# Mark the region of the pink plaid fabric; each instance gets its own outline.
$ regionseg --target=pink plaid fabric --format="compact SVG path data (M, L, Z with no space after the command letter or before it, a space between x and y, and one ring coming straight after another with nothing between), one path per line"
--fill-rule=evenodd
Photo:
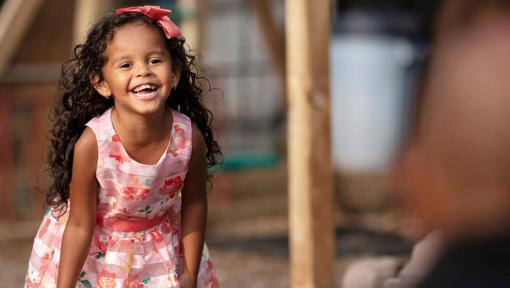
M173 120L170 142L166 151L155 165L141 164L130 158L112 127L110 108L101 116L91 120L87 124L95 133L98 144L98 162L96 175L99 183L98 221L89 253L79 278L78 287L137 287L179 287L178 278L182 265L180 229L181 192L186 175L192 147L191 120L183 114L172 110ZM55 287L56 283L61 243L68 214L63 215L59 218L52 217L52 211L48 211L44 217L35 239L26 277L25 287ZM206 245L204 247L198 280L198 288L213 288L219 286ZM114 227L129 227L121 231Z

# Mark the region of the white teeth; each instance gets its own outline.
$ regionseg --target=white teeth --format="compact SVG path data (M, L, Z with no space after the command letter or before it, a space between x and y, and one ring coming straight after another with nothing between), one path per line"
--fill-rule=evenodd
M142 85L141 85L137 87L133 90L136 93L140 92L144 89L154 89L154 90L158 88L154 85L150 84L144 84Z

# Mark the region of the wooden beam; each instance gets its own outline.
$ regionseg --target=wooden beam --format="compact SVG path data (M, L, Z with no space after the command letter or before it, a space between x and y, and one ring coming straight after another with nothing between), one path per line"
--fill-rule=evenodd
M43 2L42 0L6 0L0 8L0 77L6 69L18 46L33 20Z
M334 239L333 228L333 183L330 146L330 99L329 76L330 14L330 0L286 0L286 37L288 109L288 135L289 203L290 251L291 287L333 287Z
M184 37L186 38L186 42L191 50L193 55L203 55L204 43L204 26L207 20L208 15L207 12L207 8L209 4L209 0L180 0L178 3L179 7L183 12L184 17L180 25L180 27ZM203 59L199 58L198 61L203 63Z
M285 44L283 35L277 29L273 14L271 13L271 9L267 0L250 0L249 2L261 28L262 38L265 39L266 45L270 53L271 59L275 69L280 79L281 85L283 89L284 105L287 101L286 98L285 58L284 44Z
M112 0L76 0L75 4L74 21L73 43L76 44L81 43L85 41L86 34L91 25L101 16L112 9Z
M0 79L0 85L13 84L30 84L51 83L55 83L59 80L61 69L61 63L42 63L38 64L15 64L9 66L9 73L5 73Z

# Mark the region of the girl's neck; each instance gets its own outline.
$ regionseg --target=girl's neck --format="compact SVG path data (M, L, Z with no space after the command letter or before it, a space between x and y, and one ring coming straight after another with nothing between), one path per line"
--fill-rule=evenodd
M151 115L145 116L122 112L112 107L111 120L116 132L124 144L129 144L129 146L146 146L147 144L156 142L169 138L170 128L173 120L171 112L169 109L163 108L157 113Z

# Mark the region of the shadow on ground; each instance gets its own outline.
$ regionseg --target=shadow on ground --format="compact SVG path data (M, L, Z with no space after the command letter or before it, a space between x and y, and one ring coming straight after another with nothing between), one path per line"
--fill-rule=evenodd
M388 232L372 230L360 227L338 227L335 229L336 241L336 257L370 255L408 255L412 249L412 243L408 240L402 237ZM216 249L249 251L253 253L261 253L275 255L288 258L288 235L280 234L282 235L276 235L261 237L253 237L245 239L225 240L217 240L209 241L208 245Z

